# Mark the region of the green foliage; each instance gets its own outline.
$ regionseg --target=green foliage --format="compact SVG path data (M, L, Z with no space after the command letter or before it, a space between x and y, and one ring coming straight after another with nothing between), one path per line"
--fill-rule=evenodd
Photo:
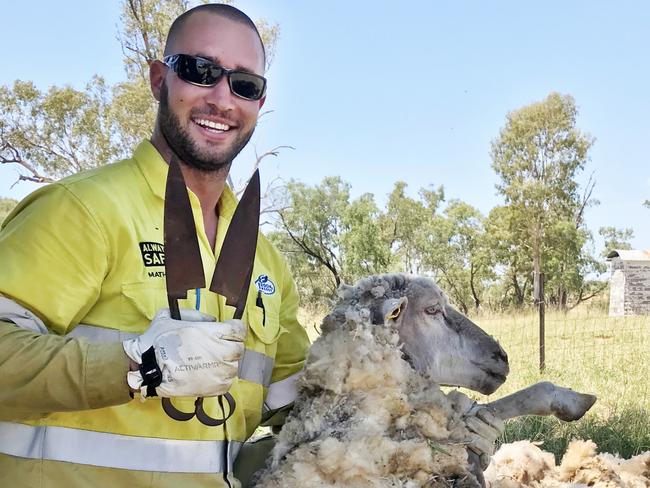
M607 257L608 253L614 250L630 250L632 247L629 241L634 237L633 229L630 228L620 229L610 226L599 228L599 234L604 238L604 247L601 253L601 257Z
M19 202L10 198L6 198L0 197L0 225L17 204Z
M124 0L122 6L122 13L120 17L121 25L119 36L122 45L124 57L124 66L129 80L134 81L140 80L146 82L148 81L148 65L153 61L162 57L167 32L174 19L190 7L190 2L186 0L167 0L163 1L141 0Z
M529 247L521 244L526 242L527 236L525 223L521 219L521 214L506 206L497 206L490 211L485 223L485 239L484 244L491 257L491 262L497 264L503 268L499 285L492 288L491 308L502 309L510 306L521 307L527 302L532 286L532 262L530 258Z
M480 307L489 282L493 277L490 252L483 244L483 216L475 208L457 200L450 202L442 214L438 214L437 210L444 200L443 188L420 190L417 200L407 196L405 183L397 182L389 197L386 209L381 212L370 193L351 201L350 186L339 178L330 177L313 187L293 181L286 186L287 204L279 213L279 222L271 237L288 258L305 300L312 305L327 304L340 282L352 283L366 275L388 271L407 271L435 275L448 292L453 302L463 311Z
M114 126L110 116L110 93L102 78L96 77L81 91L68 87L52 87L46 92L41 92L30 82L16 81L12 88L0 86L0 163L19 163L32 174L25 178L39 182L48 181L98 165L104 164L120 154L118 140L112 136Z
M499 192L505 197L506 203L518 206L529 215L535 218L535 222L544 222L545 215L541 212L550 212L561 215L575 211L575 203L579 200L578 187L575 177L578 170L583 170L587 160L587 153L594 140L575 128L577 109L572 96L551 93L544 102L537 102L508 114L506 126L501 130L499 138L492 143L493 167L501 179L501 183L497 185Z
M585 298L585 276L602 269L590 252L591 235L584 227L583 211L594 202L590 199L593 183L590 179L581 195L577 178L588 160L588 152L594 141L576 127L577 108L571 96L552 93L544 101L535 103L508 114L506 124L492 145L493 167L500 179L497 188L505 201L504 208L495 214L491 226L498 225L499 221L507 224L501 235L507 240L499 247L499 263L507 268L505 275L513 287L517 304L522 305L526 297L519 281L531 271L546 274L546 291L550 301L565 309L571 297L577 302Z
M424 272L424 263L423 246L430 234L430 229L428 225L434 217L439 204L444 198L444 192L442 187L431 190L421 190L418 201L406 195L407 184L398 180L389 196L386 211L379 221L382 228L382 237L387 240L388 245L393 254L393 260L398 270L415 273Z
M376 237L381 235L381 227L379 221L380 212L375 203L373 195L365 194L354 201L344 210L341 221L344 232L341 239L341 250L343 257L344 280L352 281L366 275L386 271L390 264L391 256L390 249L384 240Z
M591 233L586 229L581 227L577 228L573 221L564 220L551 223L547 229L546 242L544 249L543 260L547 277L545 287L549 302L561 308L566 308L569 301L569 293L575 304L602 290L603 284L593 287L594 283L590 283L585 279L594 273L602 273L606 271L606 266L592 255L588 246L592 241Z
M430 256L437 256L437 263L433 269L439 270L441 275L440 286L447 290L453 301L464 313L468 313L471 308L478 309L481 305L487 287L494 278L491 253L486 246L484 222L485 218L478 210L466 203L459 200L452 200L444 211L446 218L438 227L442 232L438 240L444 239L446 245L437 253Z
M151 136L154 125L157 109L157 105L151 94L148 82L141 80L135 80L116 84L113 88L113 96L110 108L110 114L115 126L116 132L119 136L123 147L128 148L134 148L140 141Z
M379 230L377 208L372 195L364 195L350 202L350 186L337 177L324 178L321 184L313 187L294 181L289 182L286 187L288 203L279 213L278 231L271 233L270 237L287 256L302 293L303 299L313 304L327 302L341 282L352 282L362 275L382 272L387 269L390 254L388 248L377 237Z
M350 186L339 178L327 178L318 186L312 188L294 181L287 186L287 204L274 238L288 254L294 270L301 280L307 297L331 295L340 281L352 282L364 275L385 270L433 275L461 311L523 307L532 303L534 271L545 273L546 302L566 310L602 292L606 284L590 278L604 272L604 264L593 257L593 237L584 224L584 211L596 202L590 198L594 185L590 177L582 192L577 178L585 166L593 139L576 129L577 110L573 98L552 93L547 99L508 114L506 125L492 145L493 166L500 179L498 188L506 203L492 209L487 217L465 202L452 200L446 204L443 187L421 189L416 198L408 195L406 182L396 181L383 211L377 208L371 194L350 203Z

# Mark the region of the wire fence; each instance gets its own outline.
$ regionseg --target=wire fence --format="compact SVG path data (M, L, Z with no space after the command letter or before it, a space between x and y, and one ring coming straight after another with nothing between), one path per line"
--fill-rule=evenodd
M551 312L547 314L545 328L545 371L539 372L539 320L535 313L496 317L477 317L474 321L486 331L498 339L508 354L511 368L509 380L498 392L498 397L539 380L548 380L577 390L596 394L599 398L597 411L606 416L630 405L648 408L650 401L650 316L610 317L599 311L586 312L578 311L574 313Z

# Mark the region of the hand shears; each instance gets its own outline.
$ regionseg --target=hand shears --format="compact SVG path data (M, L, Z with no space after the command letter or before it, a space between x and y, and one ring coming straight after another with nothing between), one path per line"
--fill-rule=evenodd
M187 298L188 289L197 289L197 294L206 284L194 219L188 193L179 163L176 158L172 158L169 165L166 186L164 214L164 239L166 282L171 318L180 319L178 300ZM227 305L236 307L233 318L241 320L245 307L252 274L258 235L260 208L260 189L259 170L255 170L236 208L221 249L209 289L225 297ZM217 419L210 417L204 410L202 396L196 399L194 412L182 412L175 407L169 398L162 398L162 406L167 415L175 420L187 421L196 416L201 423L210 426L222 425L234 413L236 403L230 392L218 397L224 418ZM223 398L228 403L229 411L227 416L224 409Z

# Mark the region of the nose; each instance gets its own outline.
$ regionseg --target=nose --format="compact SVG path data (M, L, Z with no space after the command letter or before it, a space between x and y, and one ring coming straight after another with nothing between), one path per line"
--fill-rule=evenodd
M206 93L204 98L207 103L222 111L230 110L234 108L234 96L231 92L228 82L227 76L222 76L218 81L216 85L205 89Z
M497 349L492 355L492 359L497 362L502 362L506 364L507 366L508 362L508 358L507 354L503 348L498 344L497 345Z

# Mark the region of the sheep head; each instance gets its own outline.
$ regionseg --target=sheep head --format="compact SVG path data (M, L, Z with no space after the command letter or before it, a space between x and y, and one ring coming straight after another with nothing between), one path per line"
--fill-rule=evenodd
M368 317L377 328L385 327L396 328L404 355L414 369L428 376L435 382L441 385L465 387L485 394L491 394L504 382L509 371L507 355L497 342L475 324L448 304L447 298L434 281L428 278L402 274L389 274L368 277L361 280L353 286L343 285L339 290L339 301L323 322L323 334L342 326L349 318L352 309Z

